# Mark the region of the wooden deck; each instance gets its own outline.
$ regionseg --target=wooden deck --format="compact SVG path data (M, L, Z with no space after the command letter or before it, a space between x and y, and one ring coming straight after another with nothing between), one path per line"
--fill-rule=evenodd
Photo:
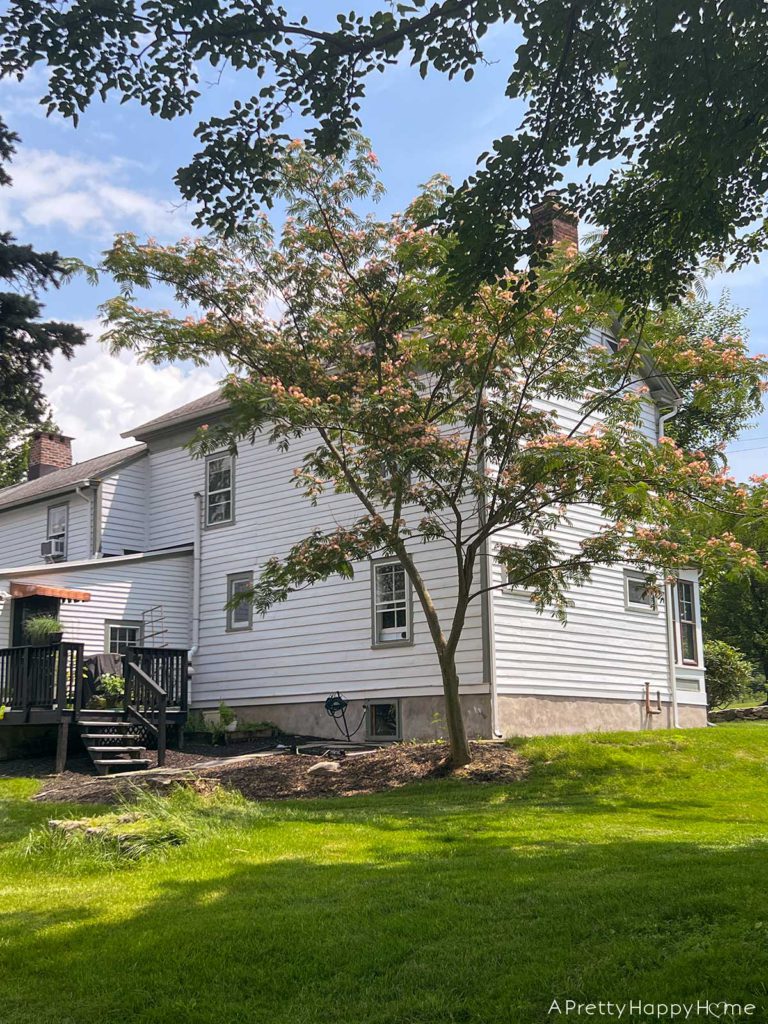
M117 708L89 708L84 665L83 644L62 642L48 646L28 646L0 649L0 727L4 729L16 726L58 725L57 770L64 770L70 725L80 726L86 736L94 718L101 720L107 733L137 732L149 742L156 743L160 765L164 761L168 726L182 726L188 714L188 675L187 652L183 649L137 647L128 649L123 659L124 697ZM100 745L85 745L99 768L94 751ZM135 762L135 745L125 745ZM119 750L119 744L111 746L109 750Z

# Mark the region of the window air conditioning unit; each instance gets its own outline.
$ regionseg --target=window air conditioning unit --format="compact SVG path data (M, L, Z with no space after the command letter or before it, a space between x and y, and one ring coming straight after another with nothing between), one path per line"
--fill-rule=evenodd
M41 555L49 561L56 561L64 559L64 538L59 537L44 541L41 545Z

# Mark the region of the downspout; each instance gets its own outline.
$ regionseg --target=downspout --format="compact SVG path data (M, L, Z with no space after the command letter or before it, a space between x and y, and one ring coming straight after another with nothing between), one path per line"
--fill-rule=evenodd
M489 680L491 709L491 724L493 737L499 739L504 736L498 727L499 716L498 711L498 700L496 670L496 654L493 592L490 588L493 581L492 565L489 545L487 539L481 550L481 581L483 609L482 621L483 647L485 664L484 668Z
M99 543L98 536L100 524L97 523L97 507L92 498L82 492L82 488L94 487L94 495L98 494L98 487L99 481L86 480L74 487L75 494L89 505L90 511L90 517L89 544L91 548L91 553L90 557L95 559L99 557L98 547Z
M496 670L496 654L493 592L490 588L493 582L493 572L489 539L487 537L480 549L481 562L480 569L480 578L482 594L481 630L483 647L483 675L488 679L490 690L491 723L492 737L499 739L503 736L498 727L498 700ZM479 518L481 527L485 526L486 520L485 502L481 502L479 509ZM482 455L478 461L482 473L484 469L484 459Z
M188 695L190 704L192 697L192 683L193 669L192 662L199 649L200 622L201 582L202 497L200 492L194 492L194 506L195 510L193 540L193 575L192 598L192 645L188 651L189 671L189 691Z
M665 580L664 588L665 598L665 614L667 637L667 661L668 683L671 696L673 716L673 728L680 728L675 655L673 608L674 593L672 584ZM658 424L658 440L665 436L664 432L665 424L679 412L682 404L682 399L678 399L673 404L669 412L659 415Z

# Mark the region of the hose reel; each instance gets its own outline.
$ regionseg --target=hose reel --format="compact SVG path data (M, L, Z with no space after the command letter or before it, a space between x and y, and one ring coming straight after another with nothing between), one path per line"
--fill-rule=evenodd
M351 733L346 715L349 702L338 691L326 698L324 705L326 713L332 718L340 732L345 736L347 741L351 742L353 736L357 734L362 726L367 712L367 705L364 705L362 715L356 728Z

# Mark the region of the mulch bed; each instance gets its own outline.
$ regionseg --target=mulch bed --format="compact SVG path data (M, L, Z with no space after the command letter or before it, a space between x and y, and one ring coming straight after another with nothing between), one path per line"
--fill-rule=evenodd
M46 757L20 758L7 761L0 761L0 778L46 778L50 776L63 780L71 777L94 776L94 765L87 755L69 755L67 762L67 770L59 775L54 775L55 761L53 756ZM188 743L183 751L168 749L166 753L166 767L171 768L191 767L215 759L225 760L245 754L256 753L274 746L272 742L260 740L227 746L197 743ZM156 751L149 750L146 756L156 760Z
M447 748L440 744L396 744L368 754L336 758L339 772L307 772L312 766L329 758L286 753L248 755L213 761L206 759L193 763L172 764L171 756L185 758L197 756L188 752L170 752L166 768L121 776L94 778L71 772L51 778L34 799L54 802L113 803L130 796L136 787L166 793L173 785L187 785L206 792L217 784L236 791L253 800L266 800L360 795L391 790L411 783L450 776L467 781L482 783L513 783L526 776L527 764L519 754L500 743L472 743L473 761L467 766L452 772L446 765Z

